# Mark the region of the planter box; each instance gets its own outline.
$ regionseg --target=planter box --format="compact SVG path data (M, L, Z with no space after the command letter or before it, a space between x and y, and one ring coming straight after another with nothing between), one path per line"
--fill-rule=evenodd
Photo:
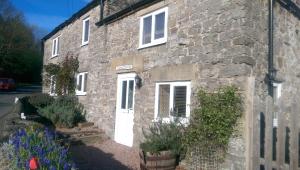
M140 156L140 169L143 170L175 170L176 168L177 163L176 159L176 155L175 155L170 151L163 151L158 154L152 154L148 152L146 152L146 153L141 150L139 154Z

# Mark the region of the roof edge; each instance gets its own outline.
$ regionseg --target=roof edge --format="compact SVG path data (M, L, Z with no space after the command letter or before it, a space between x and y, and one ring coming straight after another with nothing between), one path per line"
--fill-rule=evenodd
M107 16L101 20L96 23L97 26L102 26L102 25L110 23L121 18L127 14L134 11L138 10L143 7L147 7L145 6L150 5L158 2L163 0L145 0L137 2L132 5L127 7L127 8L122 9L122 10L108 16Z
M44 41L48 39L58 32L59 31L77 19L86 13L90 10L98 5L99 5L99 1L97 0L91 0L93 1L89 3L74 14L68 19L66 20L62 23L56 27L49 33L40 40Z

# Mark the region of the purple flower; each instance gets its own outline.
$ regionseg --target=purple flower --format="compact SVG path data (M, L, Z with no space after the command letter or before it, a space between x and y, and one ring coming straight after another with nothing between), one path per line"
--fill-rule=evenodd
M44 158L43 162L45 163L43 164L49 165L50 164L50 160L46 158Z
M65 163L63 169L66 170L70 169L70 165L67 163Z
M18 136L23 137L21 136L26 136L26 131L24 129L20 129L22 130L19 130Z
M50 170L56 170L56 169L53 165L52 167L51 165Z
M61 146L56 142L54 133L47 128L43 130L37 129L33 131L31 130L27 132L24 128L16 132L10 139L10 144L12 144L14 149L14 154L10 155L10 159L16 162L16 166L21 169L28 169L29 163L28 159L35 157L39 158L40 163L40 167L45 169L56 170L56 166L51 165L52 163L59 164L58 166L62 167L62 169L69 170L71 169L72 162L69 160L68 153L68 148ZM25 152L26 154L22 153ZM22 148L22 150L19 149Z
M68 150L69 149L63 149L61 153L61 158L65 158L67 154Z

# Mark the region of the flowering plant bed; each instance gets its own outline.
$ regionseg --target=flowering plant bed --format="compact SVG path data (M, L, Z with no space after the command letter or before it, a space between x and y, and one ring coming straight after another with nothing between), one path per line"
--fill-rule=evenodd
M74 166L70 159L68 148L59 144L55 134L48 129L37 128L29 127L31 128L21 129L18 131L10 138L9 143L12 147L12 152L10 152L8 156L12 165L15 169L25 169L25 170L38 168L40 170L71 170Z

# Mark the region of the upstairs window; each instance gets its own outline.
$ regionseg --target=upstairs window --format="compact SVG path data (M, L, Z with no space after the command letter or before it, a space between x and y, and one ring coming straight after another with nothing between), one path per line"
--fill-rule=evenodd
M86 95L87 87L87 79L88 73L86 72L82 72L84 73L78 73L76 77L76 95Z
M175 118L180 118L186 122L190 116L190 103L191 87L190 82L169 82L165 83L157 83L156 85L155 102L155 119L161 119L165 121L170 121L170 119Z
M140 43L138 47L143 48L164 43L167 41L167 30L168 10L168 6L164 8L156 11L141 17L140 22Z
M58 56L59 48L59 37L58 37L54 39L53 38L52 51L52 57L54 57Z
M83 24L82 37L82 45L84 45L88 44L89 40L90 26L89 18L87 18L83 20Z

